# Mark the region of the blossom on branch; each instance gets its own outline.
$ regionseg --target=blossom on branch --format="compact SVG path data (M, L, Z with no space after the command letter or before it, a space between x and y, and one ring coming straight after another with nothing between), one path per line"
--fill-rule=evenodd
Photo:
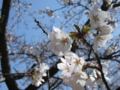
M88 78L86 73L84 72L78 72L73 74L69 77L68 82L65 83L69 85L72 86L73 90L84 90L84 87L86 83L87 78Z
M44 83L44 79L42 79L43 76L47 76L46 72L44 71L49 69L49 67L45 64L43 63L39 65L41 66L39 67L34 69L33 74L32 72L32 76L30 80L32 83L32 85L35 85L37 87L42 84L43 81Z
M83 57L78 57L80 58L73 59L72 62L71 66L73 69L73 73L77 72L81 72L82 70L83 65L85 64L85 59L84 61Z
M100 71L99 71L95 69L94 71L93 69L94 77L95 77L94 84L99 85L100 85L101 88L103 88L104 83L102 79L102 77ZM103 64L102 62L102 65L105 79L107 80L109 84L111 83L110 78L106 76L107 74L107 68L106 70L107 65L105 65L106 63Z
M61 77L62 78L63 78L64 83L66 83L68 85L72 86L73 90L79 90L77 89L84 90L85 82L86 84L86 79L88 78L86 73L82 71L83 65L85 64L85 60L81 57L79 57L74 53L70 52L66 52L64 57L66 58L64 59L65 58L61 58L61 60L62 62L58 64L57 65L58 69L62 70Z
M58 69L63 70L61 74L61 77L70 77L71 74L70 65L65 59L61 58L62 63L57 64Z
M107 46L106 45L107 42L110 38L111 40L113 36L110 34L100 34L97 36L96 37L94 40L94 44L93 48L96 53L98 46L101 47Z
M72 46L73 45L71 45L73 41L72 40L67 33L59 29L60 28L53 27L54 30L55 31L49 34L48 35L49 40L50 38L51 43L49 48L54 50L55 54L59 56L63 56L65 52L71 51L70 50Z
M113 3L112 2L112 0L104 0L109 4Z
M96 29L96 30L100 31L101 34L109 34L113 32L115 30L109 25L106 25L102 26Z
M93 90L93 86L95 85L95 78L91 75L89 75L87 80L86 81L86 86L87 86Z
M100 8L99 10L96 4L95 4L93 8L94 9L89 12L90 24L93 29L106 25L108 22L107 21L111 19L110 16L110 14L108 12L104 11L103 12Z
M46 12L48 16L52 17L53 16L53 12L48 8L50 7L46 7Z

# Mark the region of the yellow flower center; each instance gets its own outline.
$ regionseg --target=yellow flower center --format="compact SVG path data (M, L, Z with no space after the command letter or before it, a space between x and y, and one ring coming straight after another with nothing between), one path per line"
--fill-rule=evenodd
M99 21L98 15L94 15L96 16L93 16L93 18L95 22L98 21Z
M80 73L78 76L79 77L84 76L84 75Z
M75 61L76 65L81 64L80 60L78 59Z
M62 38L61 43L64 44L68 43L68 38Z
M100 40L105 40L103 38L99 37L97 37L98 42Z

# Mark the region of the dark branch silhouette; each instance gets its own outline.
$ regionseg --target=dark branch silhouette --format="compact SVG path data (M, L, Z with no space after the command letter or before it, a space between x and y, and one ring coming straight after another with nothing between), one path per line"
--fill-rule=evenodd
M2 8L1 15L3 18L2 17L2 22L0 24L0 48L1 58L2 56L1 61L2 72L3 74L6 73L11 73L10 65L7 49L6 40L5 36L6 38L5 33L6 35L6 28L8 20L10 8L10 4L11 0L3 0ZM11 75L3 75L5 78L5 82L9 90L19 90L17 83L15 81L14 77Z

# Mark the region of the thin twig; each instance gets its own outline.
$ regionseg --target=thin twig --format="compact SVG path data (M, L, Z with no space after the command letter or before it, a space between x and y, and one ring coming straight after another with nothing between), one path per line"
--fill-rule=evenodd
M63 79L58 78L61 80L54 88L50 89L53 90L59 86L63 81Z
M92 47L86 40L87 39L82 38L92 50L95 56L96 56L97 62L100 67L100 71L101 73L102 79L107 89L107 90L111 90L110 89L104 75L101 62L98 56L94 51Z
M37 26L38 26L42 29L43 33L45 33L48 37L48 34L43 28L40 24L38 20L34 18L34 20L37 24Z

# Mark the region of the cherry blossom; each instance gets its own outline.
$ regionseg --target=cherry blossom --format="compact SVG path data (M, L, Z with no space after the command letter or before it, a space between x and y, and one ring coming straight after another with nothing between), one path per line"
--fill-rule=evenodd
M78 73L72 74L70 77L68 82L66 83L71 86L72 86L73 90L84 90L84 87L86 83L86 79L88 78L86 73L84 72L80 72Z
M50 7L46 7L46 11L47 15L51 17L52 15L53 17L53 12L48 8Z
M113 27L116 28L118 27L117 23L113 23Z
M71 67L72 67L74 71L72 72L81 72L82 70L83 65L85 64L85 59L84 61L83 57L78 58L74 59L72 61Z
M0 82L4 81L5 79L1 74L0 77Z
M72 46L73 45L71 45L73 41L72 40L67 33L59 29L60 28L53 27L54 31L55 32L50 33L48 36L49 40L50 38L51 43L49 48L54 50L55 54L59 56L65 55L64 54L65 52L70 51L70 50Z
M62 78L63 78L64 83L68 84L68 85L72 86L73 90L80 89L80 90L84 90L85 82L86 84L87 74L86 73L82 71L83 65L85 64L85 60L81 57L78 57L75 53L71 52L66 52L64 57L66 58L64 59L65 58L61 58L62 63L60 63L57 65L58 69L62 70L61 77Z
M102 64L102 66L103 72L106 77L108 73L108 70L107 69L110 63L111 62L106 62L108 61L100 63Z
M7 37L7 41L10 42L12 42L13 38L13 34L11 33L9 33Z
M64 4L68 4L70 0L63 0Z
M95 83L95 78L91 75L89 75L87 80L86 81L86 85L93 90L93 87Z
M113 32L115 30L109 25L106 25L102 26L96 29L102 33L100 34L108 34Z
M33 75L32 78L29 80L33 83L31 84L34 85L37 87L43 83L41 82L45 82L44 81L41 77L37 78L36 79Z
M62 0L60 1L64 2L65 6L67 4L73 4L74 2L74 0Z
M101 89L103 87L104 83L102 79L103 78L98 78L100 79L96 79L95 84L100 85ZM110 78L109 78L105 76L106 81L109 83L111 83Z
M61 58L62 63L57 64L58 69L63 70L61 74L61 77L65 76L68 77L71 75L70 66L69 64L65 59Z
M95 4L93 8L94 9L90 11L89 14L90 22L91 26L93 29L96 28L106 25L108 20L112 19L110 18L110 14L108 12L104 11L103 12L100 8L99 10L96 4Z
M72 64L73 60L75 60L79 58L75 53L71 52L67 52L63 55L65 56L65 61L66 59L68 63L71 64Z
M108 49L106 53L106 55L108 55L112 53L117 51L118 47L117 46L113 44L112 47L108 47Z
M43 63L39 65L40 67L34 69L33 74L32 72L32 76L30 80L32 83L32 85L34 85L38 87L38 86L42 84L43 81L44 83L44 79L42 79L43 76L47 76L46 72L44 71L49 69L49 67L45 64Z
M96 53L98 46L100 47L104 47L109 39L112 39L113 36L110 34L99 34L99 35L95 37L94 41L94 45L93 48Z
M95 79L94 84L99 85L100 85L101 89L104 84L103 79L102 81L101 73L97 70L93 70L94 75ZM104 76L106 80L107 80L109 84L111 83L110 78L109 78L105 75L108 75L104 73L105 76ZM103 67L103 73L104 71L105 73L104 69ZM103 66L104 68L104 65L102 65Z
M82 70L83 65L85 64L85 59L84 61L83 57L79 57L74 53L70 52L66 52L68 53L65 53L65 59L61 58L62 63L58 64L58 69L62 70L66 70L72 73L79 72L83 71Z
M112 0L104 0L109 4L113 3L112 2Z

